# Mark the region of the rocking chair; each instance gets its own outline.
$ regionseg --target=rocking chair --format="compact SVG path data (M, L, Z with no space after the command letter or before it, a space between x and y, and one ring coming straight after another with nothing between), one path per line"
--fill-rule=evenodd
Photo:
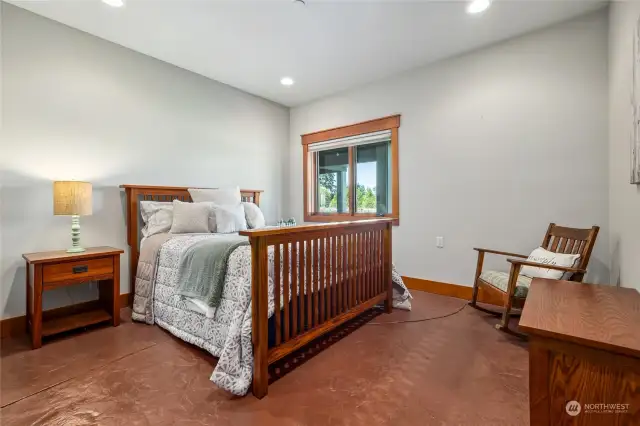
M541 247L551 252L580 255L577 265L567 267L537 263L526 260L528 256L519 254L479 248L474 248L478 253L477 267L470 306L487 313L502 316L501 323L496 325L496 329L514 334L524 336L508 328L512 309L522 309L532 278L519 274L522 266L530 266L561 271L572 274L568 281L581 282L584 277L599 230L598 225L588 229L579 229L563 227L551 223L543 240ZM511 265L510 272L483 271L484 253L513 257L518 259L506 259ZM504 309L501 313L489 310L477 305L479 287L491 298L502 300Z

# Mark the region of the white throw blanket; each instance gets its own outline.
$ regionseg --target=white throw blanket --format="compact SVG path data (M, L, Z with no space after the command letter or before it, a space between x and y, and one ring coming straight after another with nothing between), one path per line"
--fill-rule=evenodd
M245 395L252 383L253 356L251 338L252 325L251 304L251 250L248 246L238 247L229 258L221 302L213 318L208 318L204 315L190 309L190 303L177 294L177 279L180 254L189 247L204 238L215 238L215 234L192 236L187 235L175 237L163 243L158 253L155 274L146 290L153 295L152 312L137 314L140 319L155 318L156 323L181 339L200 347L220 358L210 379L218 386L236 395ZM394 307L409 309L411 296L394 268L393 272L394 290ZM275 309L273 293L273 247L269 249L269 318L273 315ZM136 298L150 297L136 291Z

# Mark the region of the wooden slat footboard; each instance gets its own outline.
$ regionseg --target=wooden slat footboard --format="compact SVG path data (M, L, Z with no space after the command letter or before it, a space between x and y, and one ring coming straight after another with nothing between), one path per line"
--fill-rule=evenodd
M262 229L243 231L241 235L249 236L252 250L252 307L254 358L253 394L260 399L268 393L268 365L272 363L379 303L384 302L386 312L391 312L392 306L391 248L393 219L382 218L363 221ZM269 349L268 322L269 274L269 250L273 251L274 265L275 337L275 344Z

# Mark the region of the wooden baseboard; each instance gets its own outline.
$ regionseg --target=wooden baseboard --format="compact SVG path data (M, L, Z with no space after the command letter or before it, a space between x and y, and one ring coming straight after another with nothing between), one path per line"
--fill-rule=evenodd
M26 334L26 315L17 317L9 318L0 321L0 338L14 337ZM97 300L94 300L73 305L48 310L43 312L43 317L48 318L53 318L65 316L84 311L90 310L97 307ZM120 294L120 307L132 306L132 296L130 293Z
M407 288L414 290L423 291L435 294L458 298L467 300L471 300L473 291L472 287L440 282L417 278L403 276L402 278ZM478 294L478 302L488 304L499 306L503 305L502 300L487 292L481 287Z
M427 292L466 300L470 300L472 296L472 287L403 276L403 280L405 284L409 289ZM4 338L14 336L18 336L26 333L26 316L18 316L0 321L0 338ZM96 301L90 301L75 305L67 306L46 311L42 314L48 317L66 316L83 310L87 310L95 307ZM480 288L478 298L479 302L498 306L502 306L502 300L499 299ZM120 307L132 306L133 296L131 293L120 294Z
M131 293L120 294L120 306L121 308L126 307L132 307L133 303L133 294Z

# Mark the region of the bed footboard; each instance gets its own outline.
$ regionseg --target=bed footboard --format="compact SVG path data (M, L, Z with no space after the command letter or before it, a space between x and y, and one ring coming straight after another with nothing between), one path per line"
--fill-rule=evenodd
M392 308L392 219L382 218L362 221L251 230L240 232L250 239L252 254L252 338L254 349L253 394L262 399L268 391L268 365L272 363L379 303L384 302L386 312L391 312ZM269 246L273 246L274 265L275 335L275 345L268 347Z

